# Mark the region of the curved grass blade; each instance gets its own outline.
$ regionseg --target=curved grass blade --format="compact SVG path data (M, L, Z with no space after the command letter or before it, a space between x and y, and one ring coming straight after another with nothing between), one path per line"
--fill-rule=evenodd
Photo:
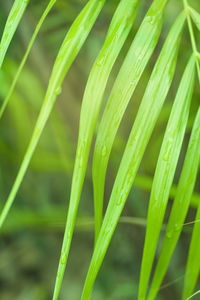
M200 248L200 238L199 240L200 232L200 222L196 222L193 229L192 238L190 245L188 258L184 283L184 287L182 299L184 300L186 299L190 299L190 295L191 296L197 282L200 271L200 262L199 258ZM196 215L196 220L200 220L200 204Z
M50 1L42 15L36 27L28 46L25 54L23 58L17 71L11 86L5 99L0 109L0 120L2 116L9 101L15 87L18 79L25 64L32 47L34 42L41 27L45 19L49 12L52 8L56 1L57 0L50 0Z
M53 300L58 298L59 292L64 274L75 224L76 216L80 198L83 183L85 175L88 159L91 143L101 104L104 92L109 75L116 59L129 33L136 15L138 0L121 0L112 20L103 46L93 66L89 76L84 95L81 109L78 144L74 168L69 206L66 226L61 253L57 275Z
M101 101L105 87L111 68L111 64L113 64L124 41L132 25L137 9L138 4L138 0L133 0L126 1L122 0L120 3L116 12L116 16L113 20L106 41L102 50L96 62L97 66L91 73L91 87L86 88L86 97L87 101L83 101L82 118L82 126L80 126L82 133L82 144L84 144L84 139L87 140L87 136L88 128L86 131L85 127L92 129L92 135L94 131L94 126L96 122L98 115ZM101 225L102 215L102 203L94 201L95 211L95 238L97 237ZM89 121L88 110L90 104L90 114L92 114L92 125L90 125L91 122ZM92 87L92 82L99 81L98 88L94 84L94 82ZM99 70L98 64L100 67L102 63L102 71L99 75ZM89 145L87 145L88 149L85 151L89 152ZM109 68L109 71L106 70L106 67ZM91 98L95 98L95 102L91 100L94 100ZM94 89L91 93L90 89ZM117 41L121 39L120 43ZM89 140L91 144L91 137ZM90 93L93 97L89 96ZM81 150L81 145L79 147ZM85 117L87 114L87 118Z
M127 0L122 0L119 5L110 27L106 40L100 54L97 59L96 64L91 72L88 85L86 88L85 95L83 102L81 115L80 126L80 131L78 147L82 152L82 158L86 167L87 162L88 158L89 150L90 145L98 115L101 102L103 94L110 71L113 64L124 42L127 35L130 30L136 14L138 4L138 0ZM102 213L102 207L98 207L99 203L95 203L95 228L96 232L95 237L97 237L101 225ZM87 159L84 159L84 152L87 153ZM98 86L94 83L98 81ZM88 111L88 107L90 107L89 113Z
M191 16L193 21L200 32L200 15L197 11L190 7L189 6L190 14Z
M78 53L89 33L94 23L104 4L105 0L90 0L75 20L65 38L62 44L56 59L49 82L48 88L45 97L40 113L35 126L34 131L18 173L9 195L1 213L0 218L0 227L1 227L9 211L29 164L42 132L58 95L61 93L61 86L65 76L68 70Z
M195 69L195 60L193 54L188 63L181 81L172 109L166 130L162 145L157 164L152 187L149 205L147 221L147 226L143 254L139 287L139 299L141 300L145 299L150 275L155 254L158 240L162 224L172 182L176 168L187 123L189 112L191 99L193 90Z
M96 227L95 232L96 238L95 236L96 241L99 233L102 221L102 216L105 178L107 166L114 139L124 113L134 91L147 63L149 60L157 43L161 31L163 12L166 2L167 1L154 0L154 1L146 15L135 37L119 73L113 87L100 123L97 136L93 159L93 178L94 200Z
M199 205L196 216L196 220L198 220L199 221L195 223L192 235L187 262L186 269L184 284L183 293L182 299L184 300L191 296L195 287L200 271L200 261L199 257L200 251L200 237L199 239L200 233L200 221L199 223L200 217L200 203ZM200 107L195 121L199 126L200 128ZM200 155L200 138L199 141L198 147L199 153L198 155ZM198 130L199 132L199 127Z
M3 33L0 44L0 69L1 67L5 56L13 36L24 13L25 10L29 2L29 0L15 0L15 1L10 11L9 15L7 19Z
M156 122L172 81L175 69L181 34L184 22L185 22L185 15L182 13L173 26L162 49L150 79L141 104L128 140L117 175L103 222L94 251L88 272L82 296L82 300L88 300L95 280L105 255L116 226L134 180L142 158Z
M148 300L152 300L155 299L157 293L163 278L167 270L167 268L181 232L182 227L190 204L190 201L193 191L197 174L200 158L200 109L199 109L195 120L190 139L181 175L177 189L176 196L174 200L167 227L161 251L158 262L156 267L148 297Z

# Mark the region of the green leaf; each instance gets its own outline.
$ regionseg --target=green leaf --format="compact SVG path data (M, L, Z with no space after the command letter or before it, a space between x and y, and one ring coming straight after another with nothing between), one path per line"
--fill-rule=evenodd
M15 0L15 1L10 11L9 15L7 19L3 33L0 44L0 69L1 67L8 48L15 32L22 17L27 6L29 2L29 0Z
M181 175L177 189L176 195L170 215L161 251L157 265L155 271L152 283L148 297L148 300L152 300L155 299L157 293L163 278L165 274L172 255L180 235L185 218L189 207L191 198L196 180L200 157L200 108L195 120L190 139Z
M104 92L109 75L116 59L129 33L136 15L138 0L122 0L117 9L112 20L103 46L93 66L89 76L84 95L81 109L78 144L73 175L69 206L66 226L61 253L56 282L54 294L54 299L57 299L61 285L66 265L72 237L74 229L76 216L87 165L91 142L94 134L94 130L97 120Z
M199 257L200 249L200 237L199 239L200 233L200 203L199 205L195 219L196 221L193 231L189 251L187 263L186 267L186 271L184 283L183 295L182 299L184 300L190 296L191 296L196 284L200 270L200 261ZM196 128L197 140L197 147L198 151L197 158L199 158L200 156L200 132L199 134L200 128L200 108L199 108L195 121L194 127L194 131ZM199 161L197 164L197 169L199 165ZM194 134L195 136L195 131Z
M188 63L181 81L172 109L166 130L164 138L158 160L155 173L151 193L147 221L147 225L144 248L142 262L139 287L139 299L141 300L145 299L150 275L155 254L158 240L163 220L171 186L176 168L187 123L189 112L191 99L193 90L195 69L195 60L193 54Z
M196 222L193 230L191 243L190 244L189 253L187 262L185 278L184 283L184 288L183 293L182 300L187 300L200 293L200 291L196 291L193 295L192 292L194 289L197 282L200 271L199 252L200 254L200 241L199 237L200 233L200 221L199 223L200 217L200 205L199 207L196 216Z
M94 153L93 162L93 178L94 200L96 227L95 231L97 240L102 221L102 216L104 192L104 186L107 167L110 154L115 137L119 126L127 106L142 74L151 56L156 45L161 31L163 12L166 2L166 1L155 0L151 6L144 19L135 37L118 75L113 87L100 123L97 136Z
M39 116L36 123L32 137L25 154L16 178L6 202L1 213L0 218L0 227L1 227L10 209L24 176L43 130L50 114L57 97L61 92L61 86L65 76L67 72L82 46L90 31L94 23L104 4L105 0L90 0L78 16L73 23L66 36L62 44L56 59L49 82L48 88L45 97Z
M23 58L17 71L11 86L5 99L0 109L0 118L1 118L9 101L15 87L18 79L25 64L32 47L35 40L42 25L46 17L53 6L55 4L56 0L50 0L49 4L48 5L42 15L37 25L30 41L28 45L27 49Z
M199 31L200 29L200 15L197 11L190 7L189 6L190 14L191 16L193 21L197 27Z
M185 21L185 15L182 13L173 26L162 49L150 79L132 129L129 138L117 175L103 222L94 251L88 272L82 296L82 300L88 300L96 277L100 268L121 213L124 206L138 169L145 150L162 107L172 81L175 69L177 56L179 47L179 43L183 26Z

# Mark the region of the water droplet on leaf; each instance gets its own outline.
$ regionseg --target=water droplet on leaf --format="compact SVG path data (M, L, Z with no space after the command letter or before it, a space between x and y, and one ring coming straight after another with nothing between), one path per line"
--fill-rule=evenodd
M57 95L61 94L62 90L62 88L61 87L57 87L55 91L56 95Z
M172 238L172 233L173 235L172 231L170 231L166 232L167 239L168 237L169 239Z
M104 65L106 58L106 56L102 57L102 58L98 60L96 64L99 66L100 66Z
M173 144L173 138L169 138L169 139L166 145L166 149L163 157L163 160L168 161L170 156Z
M105 157L106 155L107 149L105 145L104 145L102 149L102 156Z

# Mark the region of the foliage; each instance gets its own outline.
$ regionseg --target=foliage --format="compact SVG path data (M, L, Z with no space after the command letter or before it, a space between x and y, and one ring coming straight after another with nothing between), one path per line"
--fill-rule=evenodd
M136 226L147 226L140 272L127 287L120 283L120 289L108 288L110 295L102 288L98 294L98 285L94 291L94 299L135 299L144 300L181 298L185 300L199 294L197 282L200 269L199 216L198 172L200 156L200 113L199 102L200 80L200 53L197 46L200 35L200 9L198 1L188 4L187 0L180 1L152 0L148 9L146 1L132 0L108 1L102 0L77 1L52 0L48 1L15 1L12 6L10 1L2 2L2 19L6 10L10 9L5 26L1 23L2 36L0 46L0 97L2 101L0 110L1 134L0 150L2 155L1 198L7 198L2 204L0 226L5 238L10 235L14 238L17 230L24 239L23 229L35 230L43 228L59 231L66 224L54 290L53 299L64 298L90 300L93 287L107 251L116 252L112 247L118 236L122 260L129 250L133 269L139 270L138 257L142 251L142 242ZM82 276L78 281L75 293L68 286L62 295L61 287L69 254L74 249L76 259L83 244L87 254L86 265L80 270L88 269L81 298ZM172 255L177 259L177 248L183 258L182 266L186 265L184 284L181 289L177 284L177 290L163 290L162 298L158 295L164 276L173 273ZM178 247L182 242L180 235L184 231L187 214L191 219L194 209L198 209L187 259L187 252ZM117 231L113 243L111 240L118 224L124 223L132 226L140 245L133 241L133 245L126 241L120 242L120 232ZM29 299L48 299L52 297L52 277L45 291L39 286L29 295ZM74 229L89 232L83 242L81 232L75 249L71 245ZM27 41L27 35L30 39L25 54L17 68L18 57L21 53L20 37ZM39 19L32 34L26 33L28 20L35 15ZM67 217L64 212L65 181L67 181L69 204ZM77 130L73 122L80 118L77 147L73 135ZM129 217L120 217L128 198L127 209L128 215L136 214L137 218ZM13 184L11 180L19 162L20 166ZM29 177L25 178L21 193L19 189L29 167ZM26 292L22 292L17 299L27 298ZM113 272L113 266L109 266L106 277ZM151 192L149 202L145 200L147 191ZM55 254L59 250L54 248L52 257L56 264ZM55 105L57 98L68 100ZM28 204L33 212L23 211ZM94 250L91 244L94 226ZM83 96L83 100L78 105L76 99ZM92 200L94 204L94 222L92 215ZM36 211L34 200L39 199ZM6 195L10 184L12 184L8 197ZM81 263L86 258L80 253ZM93 151L93 138L97 135ZM103 284L113 286L109 280ZM88 268L89 256L92 251L92 256ZM48 66L54 61L52 71ZM26 64L29 57L33 64ZM88 171L92 169L92 180ZM173 205L169 202L169 198L173 198ZM175 267L174 278L178 277ZM93 184L93 196L91 187L90 180ZM147 220L145 209L148 205ZM77 219L78 207L81 211ZM53 245L48 241L47 248ZM77 266L73 259L71 265ZM89 157L91 152L92 166Z

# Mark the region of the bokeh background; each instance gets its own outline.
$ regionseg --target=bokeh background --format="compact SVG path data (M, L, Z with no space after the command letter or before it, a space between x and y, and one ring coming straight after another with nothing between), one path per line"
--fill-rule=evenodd
M69 198L71 181L77 141L79 117L83 93L91 67L103 43L109 23L119 1L108 0L86 42L64 81L62 92L58 98L55 107L46 127L10 213L1 233L0 242L0 300L47 300L51 299L61 246ZM83 0L57 0L57 3L47 18L35 43L0 125L0 155L1 159L0 178L0 206L3 206L16 175L32 132L44 97L54 60L64 37L74 19L87 1ZM145 231L145 223L151 186L159 151L176 90L191 50L190 41L186 26L182 39L175 78L144 156L139 171L123 212L123 216L117 228L95 285L93 296L93 300L136 300ZM91 172L92 154L88 164L87 174L78 212L78 218L60 298L64 300L79 300L93 248L93 201ZM170 0L165 12L164 25L159 42L149 63L133 96L117 135L112 152L106 181L105 202L106 206L127 139L151 72L170 27L183 7L181 0ZM4 99L13 79L35 27L48 1L32 0L29 5L11 44L2 70L0 72L0 103ZM181 297L187 253L193 226L185 226L157 300L177 300ZM151 2L150 0L141 0L141 4L132 30L121 52L110 77L106 90L102 110L105 104L111 88L132 40ZM200 87L196 84L185 138L170 198L173 199L195 114L199 101ZM13 0L0 0L0 37ZM199 194L200 184L197 182L187 221L194 220L196 206L200 198ZM200 0L190 0L190 4L200 12ZM200 33L195 29L196 38L200 44ZM172 202L170 200L166 215L166 222Z

